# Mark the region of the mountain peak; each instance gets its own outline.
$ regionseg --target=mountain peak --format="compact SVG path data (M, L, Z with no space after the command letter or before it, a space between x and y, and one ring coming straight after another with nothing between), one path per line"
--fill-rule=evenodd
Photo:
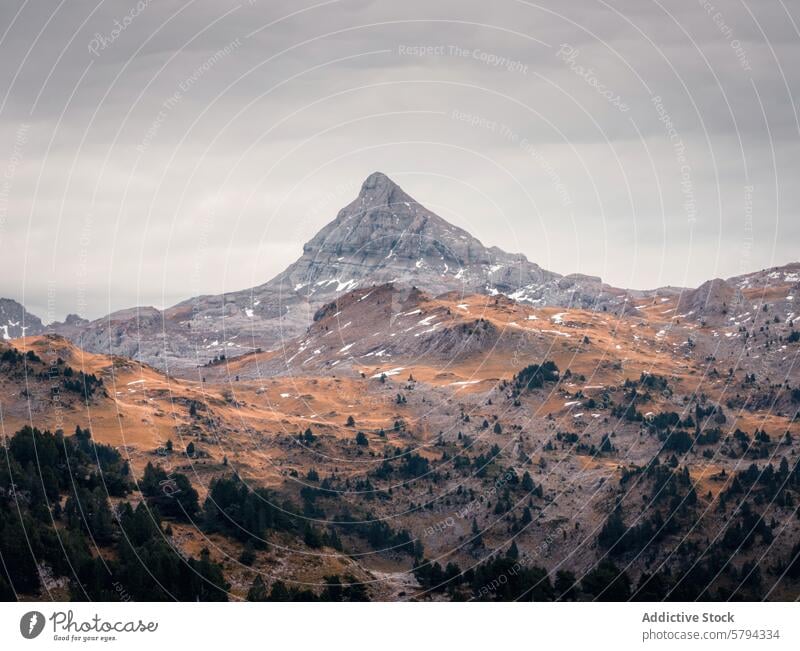
M385 174L379 171L375 171L366 178L363 183L359 195L362 196L366 195L383 188L388 188L399 187L396 183Z
M375 171L366 178L357 197L340 211L337 216L304 245L303 256L266 287L290 287L308 301L319 304L342 292L358 287L393 282L422 288L434 295L451 291L513 294L519 300L543 302L570 301L569 297L588 283L573 282L563 289L554 284L561 276L545 271L519 254L509 254L496 247L488 248L467 231L448 222L411 197L383 172ZM592 300L598 292L590 291Z
M356 200L361 210L368 210L375 207L388 207L400 204L410 205L414 200L403 191L392 179L382 172L376 171L369 175L362 184L359 194Z
M370 274L379 269L386 273L379 280L383 281L402 276L407 269L420 270L426 261L442 275L448 269L454 274L477 256L488 259L488 254L482 244L468 233L431 212L410 196L384 173L375 171L366 178L357 197L340 211L335 219L318 232L304 247L304 255L311 256L317 269L323 264L329 268L322 271L323 275L334 271L341 276L344 261L358 265L361 269L348 271L360 276Z

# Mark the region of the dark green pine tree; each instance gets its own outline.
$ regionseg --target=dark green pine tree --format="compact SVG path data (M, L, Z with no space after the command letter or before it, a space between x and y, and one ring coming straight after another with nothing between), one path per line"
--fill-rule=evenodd
M258 574L253 581L247 595L247 600L251 602L264 602L268 601L268 596L266 587L260 574Z
M291 596L286 586L282 581L278 580L272 586L268 599L268 601L275 602L283 602L290 601Z
M576 600L578 592L574 573L566 570L558 570L556 574L554 589L559 599L564 600Z
M512 541L511 545L507 551L506 556L511 559L517 559L519 556L519 551L515 541Z
M523 476L521 484L522 488L527 492L533 491L534 487L534 483L530 474L527 470Z
M476 518L473 518L471 530L473 537L473 546L482 546L483 544L482 535L478 526Z

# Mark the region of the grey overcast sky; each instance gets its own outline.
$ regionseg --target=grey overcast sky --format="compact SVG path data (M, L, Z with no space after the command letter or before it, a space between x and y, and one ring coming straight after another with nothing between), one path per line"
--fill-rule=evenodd
M132 305L168 306L189 296L241 289L265 282L300 255L303 244L355 196L363 179L374 170L386 172L422 204L483 240L561 273L584 272L624 287L686 286L800 259L800 129L796 104L800 87L800 0L577 0L561 1L393 0L187 0L3 0L0 11L0 296L15 298L47 322L73 311L92 318Z

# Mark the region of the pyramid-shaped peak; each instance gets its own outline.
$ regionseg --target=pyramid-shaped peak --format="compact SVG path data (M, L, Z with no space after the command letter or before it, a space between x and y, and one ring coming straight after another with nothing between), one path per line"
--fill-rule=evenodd
M440 275L447 269L453 269L452 275L467 264L490 264L491 255L477 239L433 213L407 194L386 174L375 171L365 179L358 197L338 212L336 219L324 227L304 245L304 254L314 261L315 268L319 268L321 259L339 268L346 259L359 260L359 275L367 274L367 268L382 269L391 267L391 271L377 278L382 281L401 276L401 272L407 267L416 271L426 264ZM347 271L348 278L352 280L356 271Z
M387 206L394 204L413 201L395 182L384 173L376 171L369 175L363 183L358 198L362 204L374 206Z
M400 187L385 174L379 171L375 171L366 178L362 185L360 194L363 195L386 188Z

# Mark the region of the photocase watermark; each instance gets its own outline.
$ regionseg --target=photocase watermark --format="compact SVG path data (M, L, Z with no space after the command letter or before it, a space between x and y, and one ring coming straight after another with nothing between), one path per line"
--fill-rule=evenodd
M515 369L521 367L529 361L530 357L529 350L535 338L531 332L524 330L519 334L510 359L510 366Z
M0 185L0 245L2 242L2 236L7 220L11 187L18 168L21 163L23 150L27 143L30 126L28 123L22 123L17 130L15 136L10 155L7 161Z
M740 40L736 38L732 27L726 22L722 13L708 0L698 0L699 6L704 10L716 26L734 52L739 62L740 67L745 71L750 72L752 69L747 53Z
M451 113L451 118L457 121L465 123L474 128L484 129L498 134L505 125L494 120L489 119L477 114L454 109Z
M45 617L40 611L31 611L24 614L20 620L20 634L26 639L34 639L43 631L45 623Z
M492 485L484 489L481 494L471 500L463 507L455 512L455 516L459 519L465 519L471 516L481 508L483 504L488 504L491 498L495 497L508 483L518 475L511 468L496 478ZM455 526L455 518L451 515L427 527L423 531L423 537L428 537L437 534Z
M692 178L692 169L686 154L686 147L679 134L676 126L665 107L661 96L655 94L650 100L658 113L659 121L663 124L674 151L675 157L680 169L680 185L684 200L683 207L686 213L688 222L693 225L697 219L697 209Z
M156 137L171 111L178 106L186 94L200 79L204 75L222 60L241 46L241 40L237 38L216 51L179 83L176 90L162 104L160 109L148 128L142 140L136 149L139 153L144 153L149 147L155 137Z
M594 71L591 67L585 67L577 63L577 61L580 51L570 44L562 43L555 56L567 64L572 72L585 80L588 85L596 90L608 103L616 108L621 112L625 113L630 110L630 106L622 100L620 95L600 82Z
M76 311L79 315L85 313L88 306L86 298L86 280L88 276L88 262L90 254L92 240L91 236L93 229L93 215L89 213L84 217L84 221L79 238L79 249L77 258L76 285Z
M750 270L751 258L752 250L754 242L753 233L753 201L754 185L744 185L744 200L743 204L744 210L743 238L740 265L740 272L744 273Z
M440 534L447 529L455 526L455 520L453 516L449 516L427 527L423 531L423 537L427 537Z
M506 69L506 71L526 75L528 71L528 65L521 61L476 48L467 48L453 44L425 45L412 45L400 44L398 48L398 55L414 57L449 57L475 60L489 67Z
M59 356L55 346L55 339L50 338L48 342L48 350L49 360L47 373L50 392L51 406L47 413L53 420L53 430L64 430L64 407L61 396L61 370L59 364ZM56 298L57 294L56 286L53 281L49 281L47 288L46 315L47 322L51 323L55 321Z
M516 473L512 470L508 470L496 478L492 485L482 491L480 495L472 500L464 507L455 513L459 518L464 519L471 515L484 502L492 498L514 478L516 477Z
M195 321L203 307L201 299L202 293L201 288L202 284L201 280L205 257L209 249L210 237L214 226L216 213L212 206L208 212L200 217L200 222L197 229L198 237L197 247L192 268L192 278L195 298L192 302L192 320Z
M554 531L550 533L531 551L521 553L512 567L506 572L500 574L473 592L472 599L479 599L487 597L498 589L499 587L508 583L510 577L515 576L529 565L538 560L542 555L546 555L550 550L559 535L564 536L566 532L559 524Z
M168 459L164 462L158 464L167 476L159 481L159 489L164 496L168 498L176 498L182 492L175 478L175 469L173 464L170 459L172 451L162 444L156 450L156 455L163 459ZM148 424L152 427L154 432L156 432L155 424L151 420Z
M345 390L339 394L341 398L341 404L348 406L350 405L357 406L360 411L368 412L389 405L394 404L394 394L380 395L371 395L363 392L359 393Z
M73 642L90 642L94 641L107 642L117 640L117 634L138 633L155 633L158 629L159 623L154 621L132 620L108 620L96 614L90 620L77 620L72 610L54 612L48 617L38 611L30 611L21 616L19 626L20 634L26 639L33 639L39 636L44 630L48 620L50 621L54 641Z
M113 581L112 585L119 600L123 602L129 602L133 601L133 598L125 587L118 581Z
M543 171L550 181L553 189L564 207L568 208L573 206L573 201L567 186L554 166L542 153L538 147L531 141L519 134L506 124L470 112L454 109L450 113L451 118L457 121L466 123L472 127L486 130L496 134L501 138L513 144L533 159Z
M101 51L111 46L133 22L148 6L153 0L139 0L121 20L117 19L113 20L114 28L106 34L96 32L88 45L89 52L98 57Z

